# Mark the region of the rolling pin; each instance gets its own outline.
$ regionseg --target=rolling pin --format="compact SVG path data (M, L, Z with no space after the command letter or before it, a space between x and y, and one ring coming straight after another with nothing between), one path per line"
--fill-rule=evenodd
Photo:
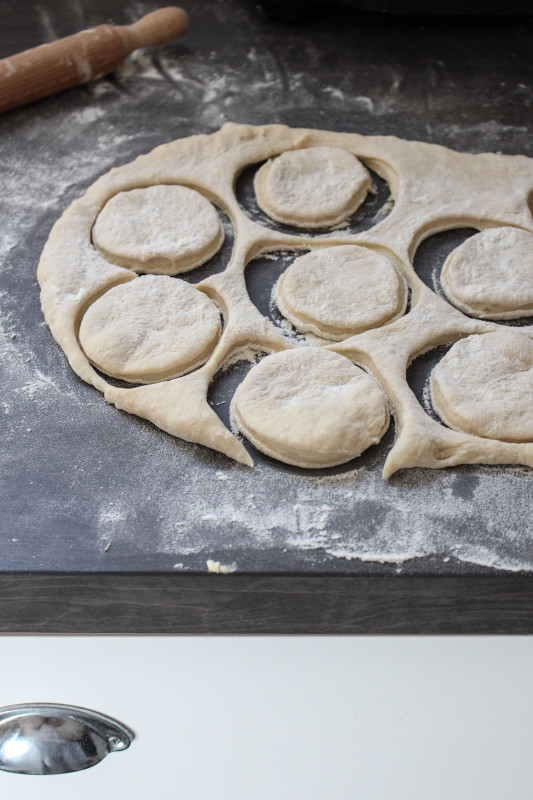
M129 26L115 26L104 24L14 55L0 61L0 112L10 110L47 96L81 84L115 70L131 52L140 47L164 44L181 36L188 28L188 15L183 9L176 7L165 7L151 13Z

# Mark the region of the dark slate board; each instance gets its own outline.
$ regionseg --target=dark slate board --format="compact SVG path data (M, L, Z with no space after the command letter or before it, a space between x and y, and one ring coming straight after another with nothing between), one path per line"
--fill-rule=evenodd
M531 125L533 66L530 56L531 21L520 18L457 20L362 15L336 6L306 25L283 27L261 18L246 0L187 3L192 28L183 40L136 56L112 76L0 117L2 229L0 233L3 403L0 547L0 631L103 632L524 632L533 630L530 501L533 477L526 469L465 467L443 471L415 470L398 474L385 484L379 475L395 430L354 464L313 474L279 465L254 451L255 473L203 448L173 439L150 425L106 405L100 394L77 379L43 323L35 274L38 257L54 221L98 176L167 140L214 130L228 120L256 124L276 122L368 134L392 134L472 152L497 151L533 156ZM1 2L0 57L108 20L125 25L155 6L114 2L62 3ZM429 239L417 254L417 269L433 288L444 255L469 233L461 230ZM268 290L286 259L264 260L249 267L250 294L268 312ZM211 399L223 418L234 387L249 366L241 363L212 386ZM415 360L407 378L421 402L434 354ZM207 575L208 559L238 570L229 576ZM229 245L209 269L220 269ZM252 211L253 199L242 185L243 198Z

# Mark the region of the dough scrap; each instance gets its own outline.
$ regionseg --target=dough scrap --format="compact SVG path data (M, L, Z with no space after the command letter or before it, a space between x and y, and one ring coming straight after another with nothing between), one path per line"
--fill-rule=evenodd
M268 356L253 367L236 391L232 409L237 426L259 450L285 463L306 468L323 468L342 464L358 456L371 445L379 441L389 426L389 415L385 396L376 381L345 357L319 347L311 347L286 351Z
M185 272L206 262L219 250L224 240L224 232L218 215L213 205L200 193L187 187L174 185L156 185L118 193L108 201L97 218L92 231L93 243L110 261L138 272L173 275Z
M357 209L372 186L371 178L367 170L355 156L345 150L333 147L310 147L304 149L285 152L262 166L257 172L254 183L258 204L267 215L276 221L300 227L309 228L332 226L345 220Z
M311 332L330 340L338 341L394 320L404 313L407 300L407 288L405 282L387 257L370 249L354 245L346 245L330 248L316 249L296 259L280 278L275 295L275 301L282 314L300 331Z
M533 233L512 227L503 226L485 230L469 238L451 253L444 265L441 275L441 286L452 303L466 313L476 317L488 319L512 319L533 315Z
M533 341L523 334L508 330L502 330L497 332L470 336L455 343L433 370L431 378L431 389L434 408L442 420L454 428L478 436L510 442L533 442Z
M146 275L110 289L90 306L82 319L79 333L80 343L91 363L109 376L136 383L148 383L178 377L205 363L218 339L221 331L220 313L214 302L204 294L180 279L164 276Z

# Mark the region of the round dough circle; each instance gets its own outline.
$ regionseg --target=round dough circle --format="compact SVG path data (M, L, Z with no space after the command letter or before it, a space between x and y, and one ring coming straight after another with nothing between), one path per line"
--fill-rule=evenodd
M177 377L205 363L218 340L221 330L220 313L214 302L203 293L181 280L165 276L144 276L111 288L89 307L82 320L79 333L80 344L91 363L107 375L134 383L148 383Z
M387 257L367 248L354 245L345 245L314 250L296 259L281 277L275 292L275 301L282 314L300 331L312 332L325 338L338 341L371 328L378 327L399 317L405 310L407 299L407 286Z
M462 311L475 317L489 319L510 319L533 315L533 234L521 229L510 227L499 227L485 230L471 237L450 254L444 265L441 276L441 285L449 300Z
M187 271L204 263L219 250L224 240L224 234L218 213L212 204L197 191L178 185L155 185L118 193L107 202L97 218L92 231L93 244L111 261L137 272L173 275Z
M233 413L238 427L260 451L278 460L295 466L307 468L323 468L342 464L358 456L367 448L381 439L389 424L389 415L385 395L375 380L345 357L319 347L309 347L283 351L266 357L252 368L238 388L233 401Z
M288 151L264 164L256 174L254 184L257 200L260 207L268 216L279 222L306 228L315 228L334 225L347 219L360 205L372 185L369 173L357 158L347 151L339 148L322 146Z
M481 437L511 442L533 442L533 407L531 401L533 394L533 341L521 333L506 330L491 333L472 335L455 343L434 369L431 376L431 390L434 409L443 421L453 428Z

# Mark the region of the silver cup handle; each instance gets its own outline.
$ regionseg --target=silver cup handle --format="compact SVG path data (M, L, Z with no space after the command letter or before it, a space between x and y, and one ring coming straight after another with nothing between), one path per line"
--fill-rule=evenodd
M79 771L96 765L110 753L127 749L134 737L134 733L121 723L107 716L85 708L60 704L32 703L0 707L0 769L8 772L37 775L58 774Z

